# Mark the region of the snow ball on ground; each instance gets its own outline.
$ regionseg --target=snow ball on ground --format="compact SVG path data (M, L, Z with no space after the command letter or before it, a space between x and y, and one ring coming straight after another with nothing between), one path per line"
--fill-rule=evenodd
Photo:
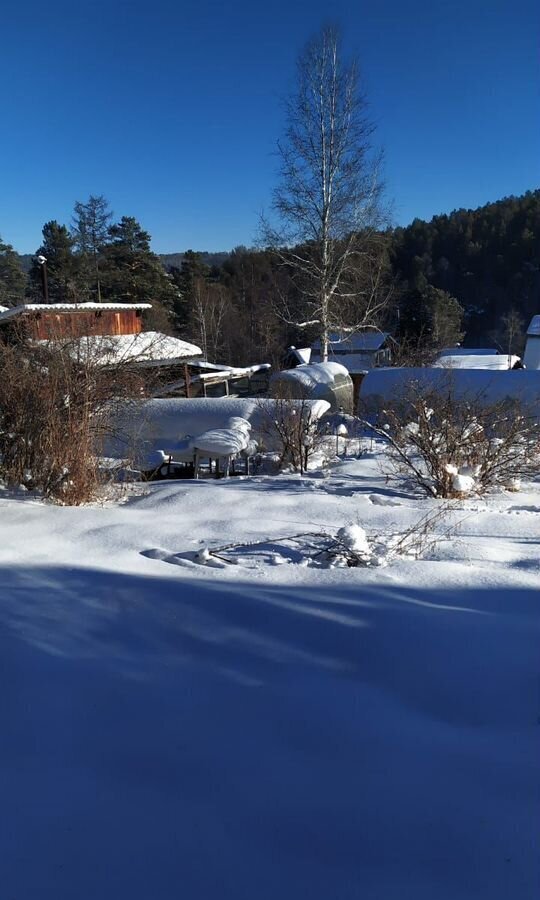
M452 486L455 491L461 493L468 493L473 490L475 483L472 477L467 475L455 474L452 480Z
M350 524L339 529L337 533L337 539L353 552L357 553L370 554L370 549L365 530L360 526L356 524Z

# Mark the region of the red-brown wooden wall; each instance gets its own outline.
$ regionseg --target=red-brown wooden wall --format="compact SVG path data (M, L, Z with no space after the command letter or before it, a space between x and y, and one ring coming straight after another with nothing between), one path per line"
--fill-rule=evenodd
M94 335L109 335L138 334L142 329L142 319L139 311L131 309L118 311L104 310L73 312L57 312L46 310L24 314L24 321L25 329L29 337L40 340L56 339Z

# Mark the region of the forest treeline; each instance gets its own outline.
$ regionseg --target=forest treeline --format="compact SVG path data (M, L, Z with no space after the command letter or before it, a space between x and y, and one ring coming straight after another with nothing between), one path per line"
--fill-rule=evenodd
M159 256L151 251L151 237L134 217L124 216L115 222L105 197L95 196L76 204L70 226L51 221L44 225L42 242L28 268L12 246L0 240L0 306L43 300L43 275L37 256L46 257L49 302L102 301L153 302L146 327L178 334L198 343L207 357L218 362L247 363L265 361L278 365L288 344L308 344L313 336L308 329L301 330L281 313L284 307L290 310L301 304L297 283L272 250L238 247L230 253L205 254L190 250L185 253ZM528 322L540 309L540 189L515 197L509 197L474 210L461 210L379 233L379 289L384 299L370 325L391 330L409 354L418 356L461 341L467 346L495 346L505 352L521 352Z

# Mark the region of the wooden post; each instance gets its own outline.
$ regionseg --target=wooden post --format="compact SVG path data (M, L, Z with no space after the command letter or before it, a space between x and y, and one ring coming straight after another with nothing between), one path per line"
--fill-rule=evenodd
M187 364L184 364L185 391L186 398L190 398L191 394L190 385L190 378L188 366Z
M195 450L194 457L194 478L197 479L199 478L199 455L198 450Z

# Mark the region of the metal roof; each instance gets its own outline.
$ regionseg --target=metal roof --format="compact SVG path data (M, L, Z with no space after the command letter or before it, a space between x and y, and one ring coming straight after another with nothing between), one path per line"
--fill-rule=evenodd
M387 339L391 337L390 333L377 331L368 331L349 335L336 333L329 334L330 345L330 352L337 356L342 354L375 351L380 349ZM320 338L312 344L314 350L320 350L321 345Z
M11 319L25 313L49 311L54 312L65 312L106 311L140 310L151 309L151 303L102 303L84 302L82 303L59 303L53 304L37 303L23 304L9 308L0 311L0 324L4 321Z

